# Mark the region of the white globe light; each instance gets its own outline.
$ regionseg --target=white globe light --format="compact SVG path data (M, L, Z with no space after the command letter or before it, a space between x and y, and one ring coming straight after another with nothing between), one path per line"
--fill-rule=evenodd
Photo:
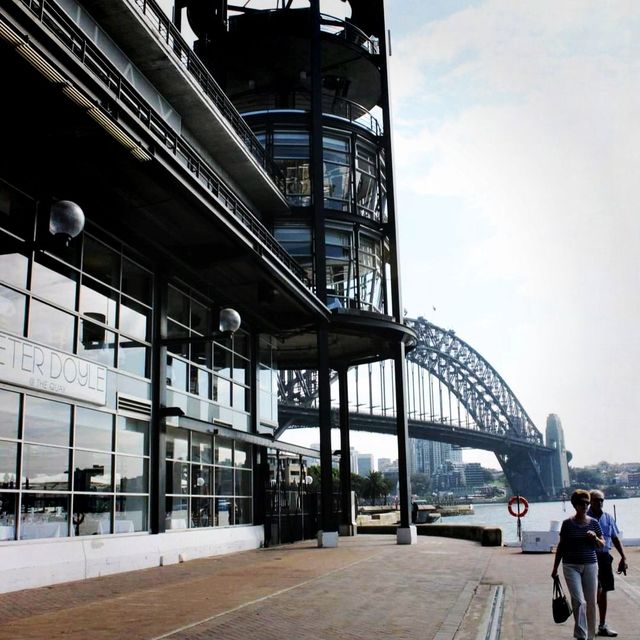
M240 314L236 310L229 308L225 308L220 310L219 321L219 331L226 333L235 333L240 328L241 322Z

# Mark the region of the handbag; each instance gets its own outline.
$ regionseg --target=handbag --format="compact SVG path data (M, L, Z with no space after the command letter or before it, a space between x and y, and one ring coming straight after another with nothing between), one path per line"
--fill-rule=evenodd
M555 623L563 623L571 616L572 612L571 606L564 593L558 575L554 579L552 606L553 619Z

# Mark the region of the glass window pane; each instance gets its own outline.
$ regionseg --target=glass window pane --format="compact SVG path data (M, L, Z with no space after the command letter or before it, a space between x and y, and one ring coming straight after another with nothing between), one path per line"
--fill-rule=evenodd
M0 330L6 331L20 335L24 335L25 305L25 296L18 292L0 285ZM2 268L0 263L0 269Z
M189 298L185 295L181 293L173 287L168 287L168 294L167 311L168 317L187 327L189 326L189 319L190 313L189 302Z
M216 526L229 526L231 523L230 511L232 507L232 500L225 498L215 498L215 522Z
M212 438L210 435L193 432L192 435L192 453L191 460L195 462L200 462L209 464L213 462L213 455Z
M16 516L17 498L18 494L12 493L0 493L0 541L7 540L11 540L15 539L15 530Z
M214 526L213 509L213 503L212 499L195 497L196 498L192 498L192 527L209 527Z
M32 239L35 219L35 201L20 193L5 183L0 181L0 227L8 230L22 238L28 240Z
M27 257L18 253L6 253L0 252L0 280L15 286L26 289L26 282L28 263ZM4 248L6 243L4 234L0 234L0 247Z
M80 293L80 312L90 318L98 322L114 327L116 327L117 292L104 286L92 279L87 277L83 277Z
M125 453L137 455L148 455L149 422L132 418L122 416L118 416L117 420L116 445L116 450L120 453Z
M148 305L152 305L153 281L152 275L147 271L124 257L123 262L122 287L122 292Z
M98 535L111 533L111 520L113 508L113 498L109 496L77 494L73 496L73 509L72 524L75 536L90 535Z
M208 399L211 397L211 386L212 374L197 367L192 366L188 368L190 372L189 388L189 392L200 397Z
M233 362L233 381L245 384L249 384L251 380L250 365L249 361L237 355L234 355Z
M212 399L222 405L227 407L231 406L231 384L229 381L217 376L213 376L213 384Z
M171 427L167 427L166 440L166 445L167 457L176 460L188 460L188 432L183 429L178 429Z
M252 489L252 472L249 470L245 470L235 469L235 495L240 496L251 496L253 492Z
M215 464L226 465L230 466L233 464L232 451L233 443L231 439L225 438L221 436L216 436L214 444L215 448Z
M112 451L113 425L113 417L111 414L78 407L76 411L76 419L75 446L88 449L95 449L103 451Z
M187 364L183 361L168 354L167 359L167 385L178 390L186 391L187 387Z
M18 427L20 394L0 389L0 437L13 438L18 438Z
M31 290L35 294L59 305L71 309L75 309L76 286L77 276L76 272L64 266L49 260L46 266L35 261L34 260L32 268Z
M148 498L140 496L118 496L116 499L116 506L115 533L129 533L137 531L146 531L148 528Z
M17 462L18 448L17 443L4 441L0 440L0 488L5 489L13 489L17 488Z
M34 397L27 396L25 406L24 433L24 439L30 441L67 446L70 442L71 409L70 405Z
M251 455L252 449L251 444L242 442L235 442L235 451L234 466L239 467L248 468L252 468L252 460Z
M233 384L233 408L240 411L249 411L249 389L245 387L238 385Z
M185 462L166 461L166 494L188 494L190 484L189 479L190 469L190 465Z
M68 536L68 524L69 496L65 495L43 494L23 494L22 498L20 539L36 539Z
M148 348L138 343L121 336L120 339L118 357L118 368L129 373L142 377L147 377Z
M211 313L208 308L192 299L191 301L191 317L190 326L191 330L200 334L210 334L212 326Z
M110 454L76 450L75 454L74 469L74 491L87 492L108 492L112 491L112 457Z
M147 460L144 458L139 458L127 456L116 456L116 491L120 493L148 493L148 483Z
M251 340L249 335L240 330L234 334L233 339L233 350L236 355L240 355L247 359L250 359L251 353Z
M78 355L82 357L105 366L113 367L115 363L116 335L112 332L108 331L102 326L80 319L78 350Z
M213 467L204 465L193 465L191 470L192 474L192 484L191 493L194 495L212 495L213 493L212 489L213 479Z
M121 300L119 328L122 332L141 340L147 340L151 316L151 310L131 299L122 296Z
M22 488L32 490L69 491L69 449L35 445L25 444L23 448Z
M116 289L120 289L120 255L100 242L94 239L89 236L85 235L84 241L83 260L83 271Z
M166 529L183 529L187 528L188 518L189 520L188 497L168 497L166 500L166 519L165 523Z
M252 498L239 498L235 500L235 525L252 524Z
M59 350L69 352L73 352L74 337L74 317L55 308L33 299L30 309L29 330L29 336L37 341Z
M214 343L213 360L213 370L227 377L231 377L232 361L232 352L217 343Z
M215 467L215 495L225 495L229 496L233 495L233 468Z

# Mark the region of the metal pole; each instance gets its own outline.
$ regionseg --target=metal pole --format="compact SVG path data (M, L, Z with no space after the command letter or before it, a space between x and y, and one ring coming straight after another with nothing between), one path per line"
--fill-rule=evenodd
M405 386L405 349L403 343L399 343L394 346L394 368L396 399L396 403L398 458L400 513L400 527L406 530L410 525L410 483L408 467L409 446L408 425L404 390Z
M348 368L344 367L338 372L339 392L340 422L340 448L341 452L340 461L340 480L341 502L340 534L348 536L353 534L351 513L352 509L351 498L350 433L349 417L348 394Z

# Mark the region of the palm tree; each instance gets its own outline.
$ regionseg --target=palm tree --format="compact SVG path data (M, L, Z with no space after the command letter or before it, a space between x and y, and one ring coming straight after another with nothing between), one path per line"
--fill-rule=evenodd
M371 498L373 506L374 504L375 506L378 496L387 496L390 490L390 487L388 482L380 472L376 471L371 471L367 477L366 488L365 486L367 497Z

